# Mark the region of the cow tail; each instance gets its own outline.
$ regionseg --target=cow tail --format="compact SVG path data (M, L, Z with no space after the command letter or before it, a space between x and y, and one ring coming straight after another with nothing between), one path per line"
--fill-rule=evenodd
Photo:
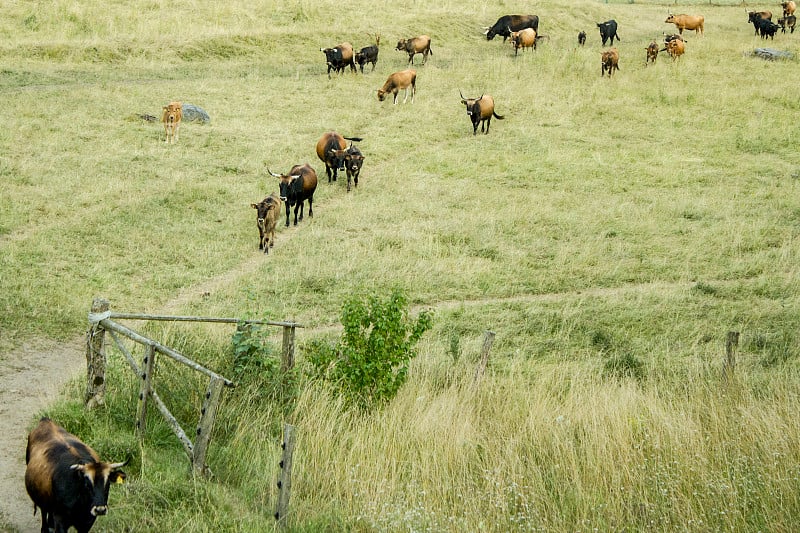
M620 41L621 41L621 39L616 31L615 30L615 35L617 40Z
M493 111L493 116L497 119L502 120L506 117L498 115L497 113Z

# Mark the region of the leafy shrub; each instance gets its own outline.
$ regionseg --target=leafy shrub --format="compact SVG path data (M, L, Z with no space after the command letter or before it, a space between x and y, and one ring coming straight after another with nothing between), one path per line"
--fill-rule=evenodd
M316 375L337 384L345 398L351 403L363 408L376 406L393 399L406 380L409 363L417 355L414 348L424 332L431 328L432 316L424 311L413 321L408 315L406 297L398 290L394 290L388 299L382 300L373 294L364 298L353 297L342 306L341 320L344 330L339 341L334 345L318 341L311 344L309 359Z
M645 365L640 359L628 352L616 355L606 360L604 364L604 375L608 377L613 377L618 379L623 378L632 378L640 381L644 377Z

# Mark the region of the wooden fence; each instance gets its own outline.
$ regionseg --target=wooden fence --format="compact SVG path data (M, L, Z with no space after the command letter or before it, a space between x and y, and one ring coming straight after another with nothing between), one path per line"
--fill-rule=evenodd
M223 387L235 387L234 382L201 365L176 351L129 328L118 323L113 319L163 321L175 321L270 325L283 328L282 365L285 370L294 367L295 330L302 325L290 322L255 320L243 320L232 318L176 316L115 313L110 311L109 301L102 299L94 299L89 316L90 329L87 334L87 387L84 402L89 409L104 403L106 362L105 333L109 333L117 348L124 356L133 372L141 379L136 421L136 429L140 438L144 438L147 407L151 399L183 446L195 471L204 475L209 473L205 459ZM155 384L155 362L157 355L165 356L209 377L209 381L194 436L194 443L167 407L157 392ZM121 336L144 346L144 353L140 366L122 341Z

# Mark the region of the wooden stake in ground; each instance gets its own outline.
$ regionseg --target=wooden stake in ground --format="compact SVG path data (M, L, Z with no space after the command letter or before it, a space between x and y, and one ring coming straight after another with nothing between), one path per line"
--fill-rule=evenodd
M279 490L277 507L275 517L278 527L285 530L288 526L287 517L291 486L291 478L292 460L295 437L295 427L289 424L284 424L284 437L282 459L280 463L280 469L279 480L277 484Z
M109 312L110 301L100 298L94 298L89 316L90 328L87 334L86 352L87 366L87 386L84 401L87 408L91 409L104 403L106 355L104 350L105 330L98 322Z

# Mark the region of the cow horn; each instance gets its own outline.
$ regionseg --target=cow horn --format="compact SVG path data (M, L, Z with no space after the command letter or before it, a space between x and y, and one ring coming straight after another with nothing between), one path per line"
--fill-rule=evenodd
M119 463L115 463L109 464L109 466L112 470L124 467L125 466L129 463L130 459L128 459L123 462Z
M490 29L491 28L486 28L486 29L483 33L484 35L488 34L488 33Z
M274 173L268 168L267 167L267 171L274 177L282 177L282 175Z
M466 99L464 98L462 93L460 89L459 88L459 92L461 99L461 101L465 103L466 101Z

